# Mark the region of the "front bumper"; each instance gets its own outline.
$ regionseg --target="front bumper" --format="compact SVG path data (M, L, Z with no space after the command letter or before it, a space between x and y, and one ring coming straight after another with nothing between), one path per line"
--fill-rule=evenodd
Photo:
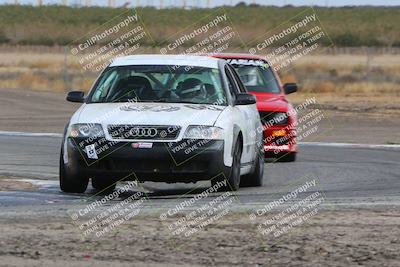
M145 148L138 148L138 142L133 142L123 141L115 142L97 139L88 141L80 138L72 138L70 137L66 139L66 151L68 158L67 166L71 173L75 173L87 177L100 177L110 179L167 182L193 182L201 180L208 180L227 170L223 162L224 148L224 141L220 140L183 140L179 142L157 142L151 143L151 148L149 148L149 143L145 143ZM85 147L95 144L97 154L97 158L89 158Z
M278 157L286 153L293 153L297 152L296 131L294 128L288 128L288 126L282 125L276 125L267 128L263 130L264 145L265 157Z

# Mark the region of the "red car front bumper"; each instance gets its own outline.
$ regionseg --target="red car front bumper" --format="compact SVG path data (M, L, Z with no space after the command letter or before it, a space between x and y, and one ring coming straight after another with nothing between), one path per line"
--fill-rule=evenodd
M293 153L297 152L296 129L287 125L276 125L266 128L264 127L263 135L264 139L264 143L265 157L269 158L278 157L286 153L293 152Z

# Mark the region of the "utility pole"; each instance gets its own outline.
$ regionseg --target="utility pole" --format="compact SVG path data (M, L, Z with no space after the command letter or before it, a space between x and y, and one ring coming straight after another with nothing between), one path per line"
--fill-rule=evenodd
M43 3L42 0L38 0L37 4L39 5L37 6L42 6Z

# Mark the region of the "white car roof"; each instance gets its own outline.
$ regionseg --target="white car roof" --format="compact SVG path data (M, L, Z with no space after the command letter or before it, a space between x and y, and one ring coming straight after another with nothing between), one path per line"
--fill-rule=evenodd
M112 66L143 65L168 65L177 66L175 65L184 66L202 67L213 68L218 68L218 61L222 59L204 56L182 55L156 55L133 55L115 58L109 66Z

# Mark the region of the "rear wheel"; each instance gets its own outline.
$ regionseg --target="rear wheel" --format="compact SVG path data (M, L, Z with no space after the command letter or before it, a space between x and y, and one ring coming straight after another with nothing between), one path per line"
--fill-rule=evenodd
M264 153L262 149L257 155L255 161L255 165L253 169L253 172L242 177L240 185L242 187L257 187L262 186L263 182L264 166Z
M102 191L104 190L108 192L114 190L116 186L116 182L112 179L93 178L92 178L91 180L92 184L92 187L100 191Z
M59 174L60 189L64 192L71 193L82 193L86 191L88 184L88 178L83 177L78 175L73 175L69 172L64 163L63 156L63 152L61 151L60 159Z

